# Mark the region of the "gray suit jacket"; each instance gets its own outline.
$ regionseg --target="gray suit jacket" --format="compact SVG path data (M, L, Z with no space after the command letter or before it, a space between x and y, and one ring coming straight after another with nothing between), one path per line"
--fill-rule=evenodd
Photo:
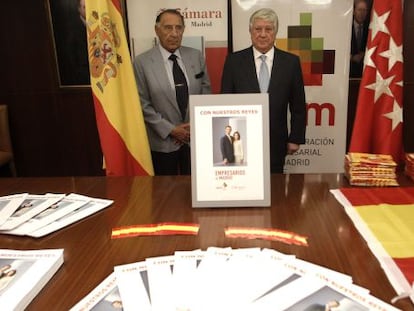
M189 114L183 121L176 99L175 90L171 87L159 47L156 46L151 49L137 56L134 62L134 69L139 93L151 149L152 151L163 152L172 152L180 148L169 135L173 128L180 124L189 122ZM189 84L189 94L211 94L209 77L206 70L204 58L198 50L191 48L182 46L179 50L184 64Z

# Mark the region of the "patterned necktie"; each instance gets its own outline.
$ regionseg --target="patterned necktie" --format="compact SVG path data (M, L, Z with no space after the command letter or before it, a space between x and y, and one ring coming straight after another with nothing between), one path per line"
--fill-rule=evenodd
M269 81L269 71L266 62L266 55L263 54L260 56L261 62L259 74L259 84L261 92L261 93L265 93L268 91Z
M177 62L177 56L174 54L170 54L169 58L173 63L173 77L175 86L176 94L176 99L183 119L185 119L186 114L188 105L188 95L189 97L187 82L184 74Z

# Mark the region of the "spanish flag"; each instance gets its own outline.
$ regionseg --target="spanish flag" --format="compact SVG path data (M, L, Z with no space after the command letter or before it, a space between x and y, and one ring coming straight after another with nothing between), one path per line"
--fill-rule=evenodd
M388 278L398 294L402 294L407 293L414 302L414 294L411 289L412 284L414 284L414 187L410 187L386 188L383 187L379 188L343 188L339 190L330 190L343 206L346 212L353 222L355 226L364 238L373 253L379 261Z
M153 170L150 149L131 61L124 28L121 6L119 0L86 0L86 21L90 75L97 123L104 160L107 175L117 176L154 175Z

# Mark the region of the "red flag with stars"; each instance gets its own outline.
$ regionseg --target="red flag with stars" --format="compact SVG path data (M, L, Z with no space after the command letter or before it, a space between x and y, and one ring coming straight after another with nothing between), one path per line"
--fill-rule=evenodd
M372 8L366 51L364 61L364 68L360 86L355 119L349 150L351 152L361 152L392 155L395 161L399 164L403 159L402 129L403 89L403 17L401 0L374 0Z

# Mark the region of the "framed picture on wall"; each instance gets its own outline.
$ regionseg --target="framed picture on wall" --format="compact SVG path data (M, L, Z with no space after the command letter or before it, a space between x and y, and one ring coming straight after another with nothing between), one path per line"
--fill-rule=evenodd
M47 0L52 35L54 44L59 83L61 87L86 86L90 86L89 65L88 57L87 34L85 4L85 0ZM125 12L125 0L120 0L122 12ZM126 25L125 18L124 19L124 27Z
M75 86L90 86L86 25L85 18L85 0L48 0L50 19L56 59L60 87Z
M269 140L268 94L218 94L216 95L190 95L191 159L192 201L193 207L227 207L258 206L270 206L270 187Z

